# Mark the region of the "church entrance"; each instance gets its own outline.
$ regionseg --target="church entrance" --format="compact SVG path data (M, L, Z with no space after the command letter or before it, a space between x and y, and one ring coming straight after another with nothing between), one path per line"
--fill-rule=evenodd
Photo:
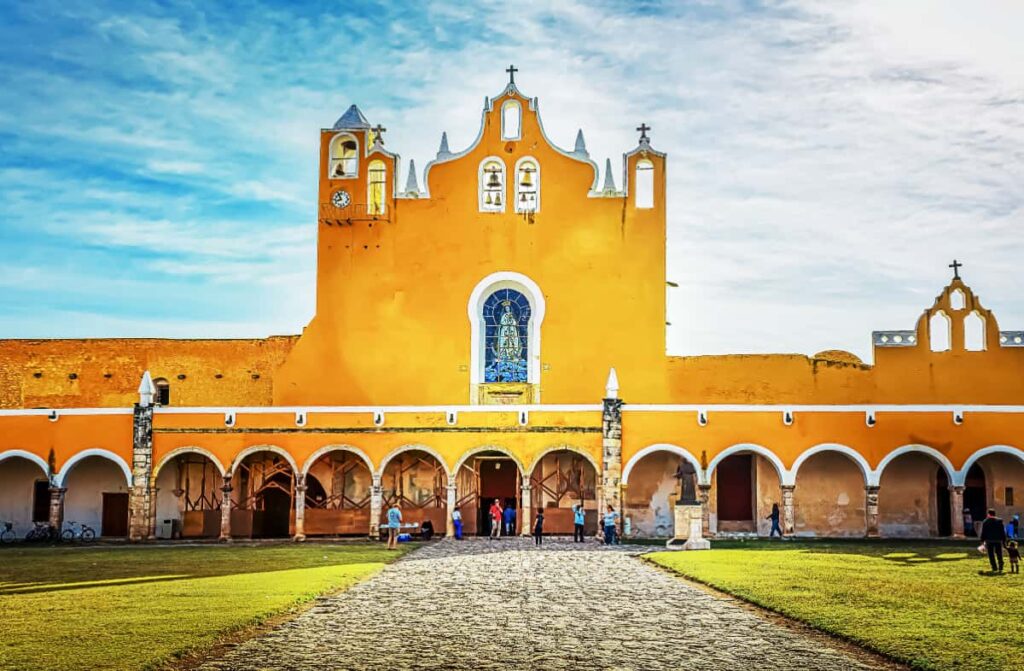
M716 469L717 483L717 507L719 532L753 532L757 530L754 520L754 499L753 454L736 454L723 460Z
M979 464L975 463L969 470L966 476L963 497L963 503L965 516L969 512L973 521L980 522L986 518L988 504L986 492L986 481L985 474ZM976 535L973 530L964 530L969 535Z
M496 498L503 508L510 508L515 511L515 521L512 533L517 534L521 528L520 494L521 484L521 476L515 461L498 451L482 453L468 460L458 474L458 485L459 493L458 506L463 515L464 533L487 536L491 533L490 507Z

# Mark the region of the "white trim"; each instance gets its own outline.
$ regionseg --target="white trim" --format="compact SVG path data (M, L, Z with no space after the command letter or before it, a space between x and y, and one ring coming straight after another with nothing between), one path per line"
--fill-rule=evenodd
M672 444L662 443L658 443L646 447L640 450L630 458L623 469L621 480L623 486L627 486L630 473L639 461L650 454L660 451L663 451L678 455L690 462L695 468L698 478L698 483L703 484L707 484L711 481L705 474L697 457L684 448Z
M742 443L730 446L715 456L709 464L705 475L706 479L705 484L710 484L712 476L717 465L726 458L735 454L750 452L765 457L775 467L782 487L794 484L791 472L784 465L779 457L772 451L762 446L751 443Z
M477 385L482 384L482 373L484 358L484 349L482 321L483 302L495 291L504 288L511 288L521 292L527 297L531 306L531 316L528 328L528 382L539 386L541 375L541 342L542 326L546 311L546 303L540 287L530 278L520 273L509 271L500 271L489 275L478 282L471 293L467 305L467 313L471 328L470 400L472 404L476 399L473 393ZM533 407L543 410L544 406L535 404L527 406L519 406L516 412ZM505 411L514 406L499 406Z
M590 453L578 447L568 444L560 444L543 449L534 459L528 468L528 477L532 477L534 471L546 455L558 452L571 452L584 457L595 470L595 473L600 474L601 470L599 464Z
M82 460L93 456L97 456L105 458L111 461L121 469L125 476L128 487L133 486L133 477L131 469L126 461L118 455L108 450L97 448L92 448L77 453L69 458L61 467L54 477L56 487L63 487L65 481L75 464Z
M541 209L541 168L539 160L532 156L523 156L516 161L513 171L514 195L514 203L513 210L517 213L531 212L532 213L539 213ZM520 209L519 203L520 189L520 182L519 175L520 165L527 161L533 164L535 168L535 208L531 210L526 210Z
M530 478L530 473L525 472L525 467L518 457L507 448L495 445L483 445L472 448L461 455L451 472L457 475L461 468L471 458L484 452L499 452L512 460L516 464L521 476L525 479Z
M860 468L866 486L873 486L872 477L874 472L863 455L852 448L845 445L833 443L823 443L807 449L798 456L790 469L792 476L792 482L795 486L799 470L803 463L812 456L825 452L834 452L842 454L848 457Z
M231 464L229 473L232 477L244 459L253 454L264 451L276 454L286 459L292 470L293 477L297 477L300 472L291 454L282 448L272 445L255 445L244 449L236 455Z
M1024 450L1012 446L1004 445L992 445L976 451L968 457L962 467L958 472L959 486L965 482L967 473L974 464L982 458L991 454L1001 453L1017 457L1020 461L1024 462Z
M700 404L627 404L623 405L623 412L692 412L703 410L710 412L781 412L787 410L795 412L828 412L832 413L849 412L863 413L868 411L883 412L937 412L950 413L956 410L967 412L1002 413L1024 413L1024 405L983 405L909 404L905 405L893 404L812 404L802 405L780 404L722 404L714 405Z
M340 131L333 136L329 141L328 152L327 179L330 181L336 181L358 179L359 175L360 153L360 143L358 138L352 133L348 131ZM340 177L336 177L331 174L334 159L333 154L333 147L336 141L343 136L349 137L356 143L355 160L355 171L353 174Z
M478 166L478 181L477 185L478 197L478 209L479 213L492 214L505 213L508 201L508 179L507 181L508 173L507 166L501 157L492 155L486 157L481 160ZM500 194L502 199L500 209L488 209L484 204L485 188L484 166L490 162L498 162L501 166L501 190Z
M444 414L449 412L464 413L517 413L524 410L534 412L599 412L603 410L603 404L516 404L485 406L475 405L401 406L266 406L244 407L186 407L180 406L155 408L155 414L223 414L228 411L238 415L255 414L279 414L290 415L296 412L304 412L308 414L363 414L372 415L376 412L383 412L387 414L421 414L434 412Z
M50 408L34 409L0 409L0 417L7 416L44 416L48 417L55 412L61 416L90 415L133 415L133 408Z
M308 474L313 465L322 457L332 452L339 451L348 452L356 455L364 462L372 476L375 472L373 464L368 455L359 448L348 444L330 444L322 447L313 452L306 460L302 466L301 477L304 479Z
M911 444L899 447L885 455L873 472L873 480L869 485L874 486L880 486L881 477L888 464L901 455L914 452L926 454L936 460L946 471L950 484L956 486L962 486L963 482L960 476L960 472L954 469L948 458L940 452L931 447L917 444Z
M155 481L161 469L176 457L186 454L194 453L203 456L212 462L217 469L221 476L225 476L225 468L218 458L211 452L203 448L195 446L177 447L167 453L160 461L153 470L152 479Z
M522 139L523 135L523 107L520 101L513 97L509 97L501 106L499 111L500 119L500 136L502 141L517 141ZM517 133L513 135L507 133L505 121L506 109L515 106L518 115L517 124Z
M437 460L445 471L446 476L449 482L452 482L452 472L443 456L434 449L426 445L420 444L405 444L394 449L383 458L379 469L376 473L377 477L382 477L390 461L400 454L411 451L423 451L430 455Z
M48 478L50 477L49 466L46 460L36 454L20 449L11 449L4 451L0 451L0 462L12 458L21 458L32 462L40 467L43 471L44 475Z

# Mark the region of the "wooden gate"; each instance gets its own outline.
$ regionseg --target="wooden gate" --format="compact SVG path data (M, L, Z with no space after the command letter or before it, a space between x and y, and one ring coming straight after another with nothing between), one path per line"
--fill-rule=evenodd
M531 477L531 505L534 518L543 505L545 534L572 534L574 529L574 513L572 506L579 504L585 508L585 532L589 534L596 533L598 512L596 508L596 472L591 463L580 455L567 451L546 455L536 467ZM552 456L555 468L545 475L543 471L544 462ZM589 501L592 508L586 508Z
M422 525L425 521L430 520L435 534L444 535L447 529L447 476L443 467L434 457L421 452L412 451L398 456L389 463L382 478L383 502L380 524L386 523L387 510L397 503L402 512L403 524L416 523ZM413 473L425 466L431 474L431 484L426 493L406 490L407 474L411 482Z
M346 451L330 453L331 474L330 491L326 491L321 486L315 493L310 485L311 478L317 483L313 475L307 473L307 483L304 524L306 536L325 535L367 535L369 527L372 477L364 461L356 455ZM360 497L353 491L348 491L346 486L350 478L354 481L357 474L364 473L368 485Z
M200 455L181 455L176 460L177 471L176 486L172 493L181 500L182 515L181 534L182 538L199 537L214 537L219 536L221 499L216 495L223 480L219 472L209 459ZM198 482L195 478L195 466L199 467Z

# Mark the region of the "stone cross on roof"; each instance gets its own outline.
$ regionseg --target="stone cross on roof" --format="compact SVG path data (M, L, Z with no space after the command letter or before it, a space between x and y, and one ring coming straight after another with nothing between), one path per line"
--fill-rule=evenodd
M649 141L649 138L646 132L652 129L645 122L635 129L641 133L640 142Z
M509 84L514 86L514 73L519 70L514 65L510 64L508 68L507 67L505 71L510 75L510 80Z
M382 146L384 143L382 134L388 130L378 123L376 126L371 129L375 133L375 138L374 142L379 142Z
M959 275L959 268L963 266L963 264L954 259L953 263L948 265L949 268L953 269L954 273L954 279L961 279Z

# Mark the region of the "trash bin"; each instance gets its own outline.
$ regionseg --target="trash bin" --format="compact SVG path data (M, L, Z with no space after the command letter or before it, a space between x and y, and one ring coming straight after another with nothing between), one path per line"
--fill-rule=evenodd
M174 534L175 526L175 520L171 519L165 519L160 522L157 531L157 537L163 539L172 539Z

